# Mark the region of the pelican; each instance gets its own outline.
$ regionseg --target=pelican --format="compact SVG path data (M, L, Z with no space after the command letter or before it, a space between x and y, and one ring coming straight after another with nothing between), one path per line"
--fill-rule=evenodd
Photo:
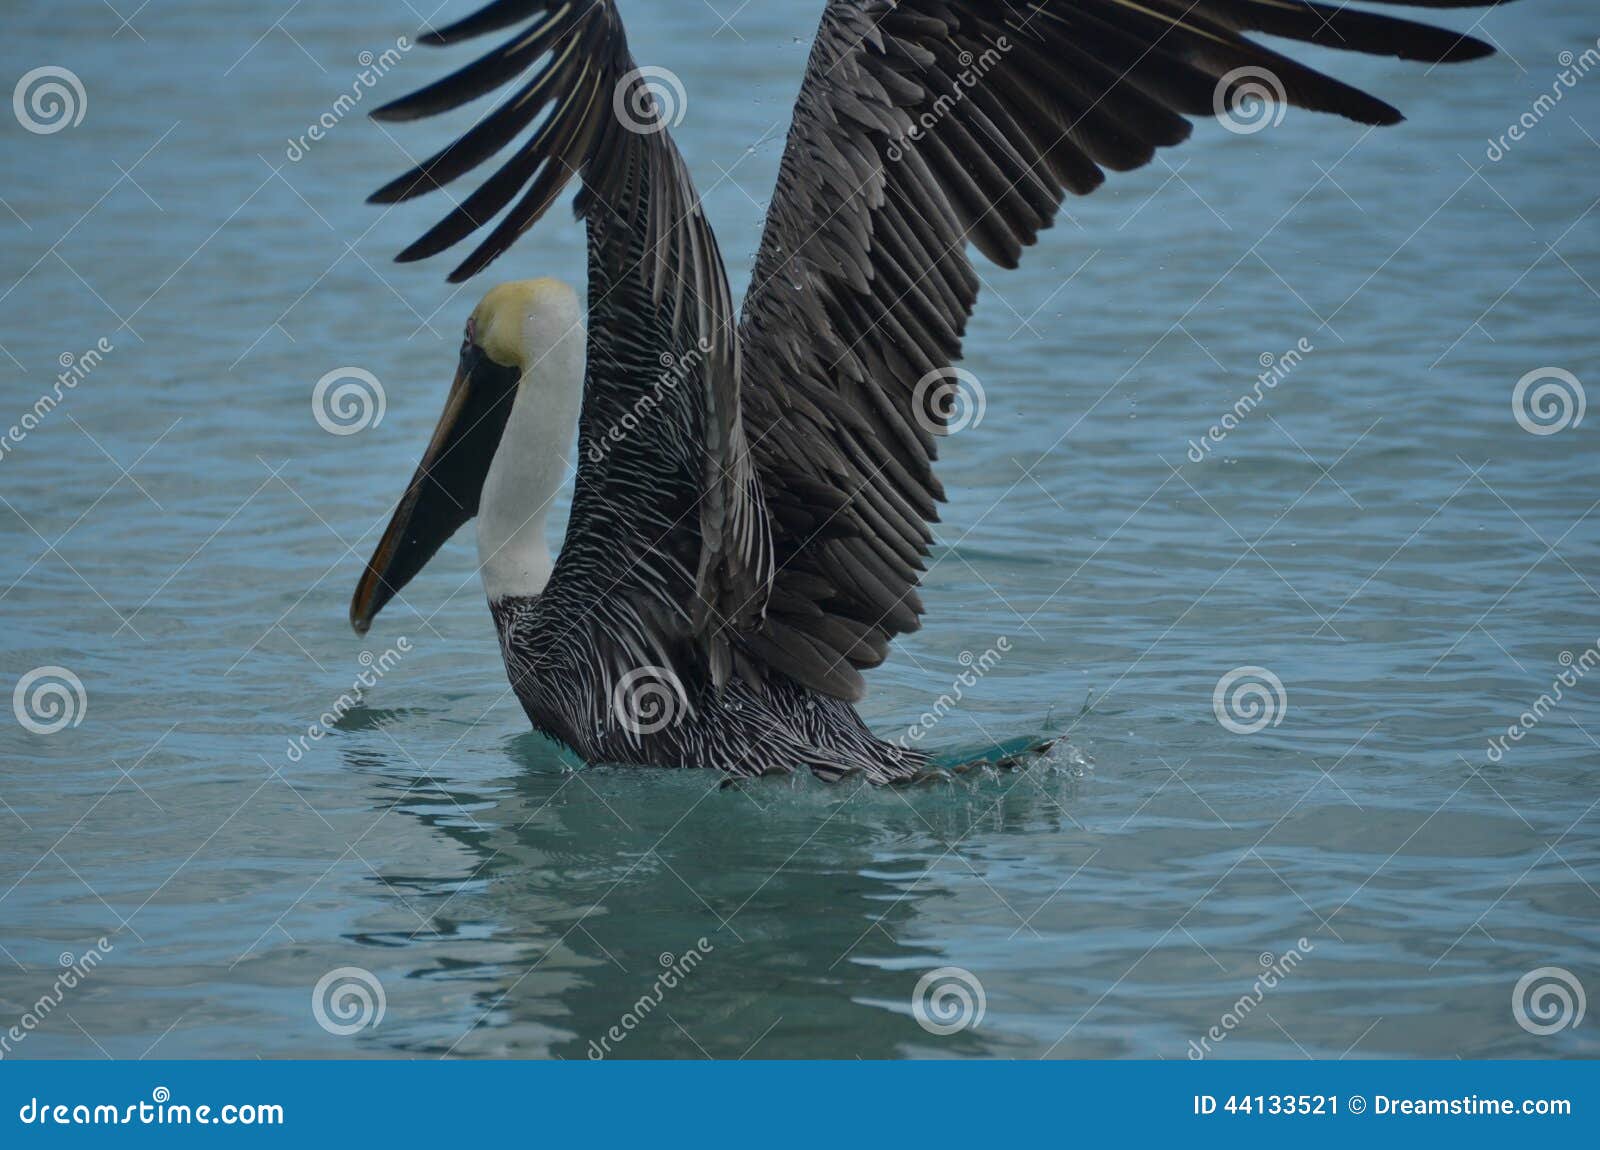
M1067 193L1083 195L1191 135L1191 116L1227 115L1259 97L1376 126L1403 119L1390 104L1248 39L1246 32L1435 64L1491 55L1482 40L1385 14L1296 0L829 0L804 74L750 286L737 317L718 246L647 70L634 64L614 0L497 0L420 41L442 46L513 28L505 42L461 69L372 113L383 122L434 116L502 88L508 96L463 135L371 196L389 205L438 189L508 151L500 166L397 259L423 260L489 228L449 281L476 276L540 219L575 175L588 246L587 316L572 288L547 278L503 283L487 291L469 317L443 414L354 594L349 617L359 633L466 521L475 519L480 571L511 684L534 727L590 763L713 768L741 777L808 770L823 778L902 782L925 776L925 752L875 737L853 707L896 636L919 628L918 587L943 491L932 467L953 409L953 371L981 281L970 250L1007 269L1051 226ZM546 513L563 484L574 434L578 451L569 525L555 557L546 542ZM1483 7L1496 0L1412 0L1428 8Z

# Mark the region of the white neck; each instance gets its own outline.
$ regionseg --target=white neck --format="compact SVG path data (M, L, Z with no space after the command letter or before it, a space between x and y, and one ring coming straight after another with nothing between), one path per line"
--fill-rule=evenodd
M524 317L521 331L522 361L526 366L513 403L512 411L483 486L477 523L480 572L489 601L539 595L554 568L546 532L548 509L564 483L582 400L584 338L575 297L541 302L541 306Z

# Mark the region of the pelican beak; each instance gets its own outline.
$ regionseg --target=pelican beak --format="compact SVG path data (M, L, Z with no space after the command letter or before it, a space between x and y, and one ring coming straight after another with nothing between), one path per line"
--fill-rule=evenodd
M350 606L350 621L357 633L366 634L375 616L427 563L456 530L477 514L482 489L511 411L521 371L494 363L475 342L465 345L445 408L419 465L360 580Z

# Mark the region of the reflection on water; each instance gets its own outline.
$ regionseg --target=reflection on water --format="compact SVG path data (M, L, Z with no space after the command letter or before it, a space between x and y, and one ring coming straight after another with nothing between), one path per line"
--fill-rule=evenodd
M426 877L395 867L373 876L422 919L417 930L355 936L365 946L411 946L432 953L406 975L470 993L457 1035L398 1045L420 1053L657 1057L890 1057L929 1036L912 1017L905 973L940 965L938 949L917 941L916 919L924 902L951 897L928 869L961 838L989 838L971 820L980 804L993 834L1059 833L1069 819L1060 803L1070 795L1074 773L1036 767L1050 787L988 788L926 799L770 780L728 791L707 775L564 768L543 739L527 733L504 741L507 760L521 766L495 794L460 788L441 779L401 774L381 780L372 796L465 847L462 867L452 874ZM890 1007L873 1026L851 1034L845 1051L835 1020L858 1002ZM970 1029L944 1040L945 1054L983 1054L993 1047ZM760 821L760 837L745 818L728 819L730 804ZM657 981L665 969L675 973L669 987ZM378 768L356 757L352 769ZM615 1026L623 1038L602 1044Z
M59 63L83 78L89 106L80 125L35 136L0 114L0 428L32 409L70 355L111 348L0 461L0 603L6 634L0 693L37 668L67 668L84 686L77 722L46 735L0 720L0 1036L32 1019L5 1057L587 1057L606 1038L613 1057L1189 1057L1203 1036L1213 1057L1597 1056L1593 1021L1542 1035L1518 1023L1512 992L1528 973L1551 966L1600 994L1600 683L1590 674L1550 708L1538 700L1600 637L1596 415L1551 435L1530 433L1511 408L1517 382L1544 368L1591 373L1600 228L1590 185L1600 83L1589 79L1498 160L1485 152L1597 33L1587 5L1559 0L1490 12L1480 26L1508 55L1468 71L1308 54L1405 108L1408 124L1383 133L1300 114L1249 138L1202 126L1193 145L1079 203L1016 274L991 273L967 344L988 408L940 453L948 505L925 585L928 618L872 677L868 721L950 753L1055 732L1063 745L1029 770L889 793L787 779L728 789L697 773L575 769L529 729L508 690L466 539L448 545L362 644L344 620L350 589L435 419L473 292L448 287L441 267L387 262L437 216L437 203L379 212L361 198L410 162L387 132L347 115L315 147L290 147L349 85L360 59L415 31L410 7L381 0L299 7L272 27L253 5L149 4L120 35L104 5L22 2L0 47L4 77ZM705 6L625 4L636 53L679 70L691 99L678 135L741 286L819 5L754 0L722 32ZM351 366L383 381L386 413L355 435L328 435L311 409L316 381ZM553 216L503 264L505 275L582 279L582 235ZM394 96L460 60L418 48L387 69L370 96ZM943 1035L912 1013L919 982L945 967L943 1004L977 1023ZM1210 434L1274 357L1310 348L1224 437ZM1270 717L1215 704L1222 681L1262 685ZM104 936L110 951L56 1003L55 980ZM342 718L341 696L389 650L400 654ZM313 999L323 979L348 970L368 998ZM934 701L989 652L1002 653L950 708Z

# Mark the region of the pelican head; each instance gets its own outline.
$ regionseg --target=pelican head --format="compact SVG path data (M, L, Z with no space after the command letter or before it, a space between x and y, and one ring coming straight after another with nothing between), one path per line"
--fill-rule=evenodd
M487 291L467 322L456 372L443 412L418 467L361 578L350 606L350 620L357 633L365 633L382 607L412 579L462 524L477 516L481 576L492 601L508 595L537 595L550 575L551 562L545 536L545 510L565 478L568 454L581 403L584 339L577 296L569 286L552 278L502 283Z

